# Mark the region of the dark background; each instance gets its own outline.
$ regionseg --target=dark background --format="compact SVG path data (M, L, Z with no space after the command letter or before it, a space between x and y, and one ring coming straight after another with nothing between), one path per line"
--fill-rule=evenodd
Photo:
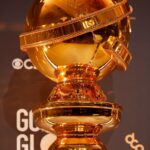
M129 67L127 72L120 72L116 71L111 75L102 81L102 86L109 99L114 101L122 105L124 109L120 126L115 130L105 134L101 138L107 146L109 150L133 150L131 149L140 150L142 149L135 149L138 143L143 145L146 150L150 150L150 134L149 130L150 124L150 115L149 111L150 101L150 87L149 89L150 81L149 79L150 75L150 35L150 21L149 17L150 13L150 0L141 1L129 0L134 9L132 24L132 34L129 48L133 55L133 59ZM30 0L22 0L4 1L0 0L0 5L0 150L16 150L16 137L22 133L16 129L16 114L19 109L23 108L27 110L31 110L35 106L39 104L46 99L55 83L51 82L36 70L28 70L24 68L17 70L12 67L12 61L17 58L20 58L24 62L27 58L26 54L20 51L18 35L23 31L23 25L27 11L31 5L32 1ZM135 147L130 147L130 145L125 142L125 137L131 133L135 133L135 138L139 142L134 144ZM44 134L44 133L39 132L35 134L35 150L40 150L39 143ZM23 134L29 135L34 133L30 129Z

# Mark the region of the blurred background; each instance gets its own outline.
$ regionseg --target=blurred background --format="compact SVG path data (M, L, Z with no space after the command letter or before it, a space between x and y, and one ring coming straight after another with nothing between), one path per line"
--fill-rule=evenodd
M39 73L32 65L26 54L20 51L18 35L24 30L24 25L25 17L33 1L29 0L23 0L3 1L1 0L0 11L0 150L40 150L40 143L46 134L40 131L33 124L32 116L30 110L34 107L45 101L55 84ZM149 12L150 0L141 1L129 0L129 3L134 7L134 12L132 15L132 33L130 41L129 48L133 55L133 59L127 71L128 72L120 72L116 71L107 77L100 83L108 97L108 101L114 101L123 106L123 110L121 123L118 128L99 137L106 144L109 150L121 149L122 150L150 150L150 145L149 141L150 137L150 133L149 129L150 125L150 114L149 110L150 102L150 62L150 25Z

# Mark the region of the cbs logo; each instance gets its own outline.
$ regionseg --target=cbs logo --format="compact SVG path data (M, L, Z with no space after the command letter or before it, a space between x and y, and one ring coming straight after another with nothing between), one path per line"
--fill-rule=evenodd
M12 67L16 70L20 70L24 68L28 70L32 70L37 68L36 67L32 65L32 63L30 59L27 59L23 61L23 60L19 58L15 58L12 62Z
M135 133L131 133L133 134L128 134L125 138L125 142L130 145L130 147L134 150L144 150L144 146L141 144L139 142L135 137Z

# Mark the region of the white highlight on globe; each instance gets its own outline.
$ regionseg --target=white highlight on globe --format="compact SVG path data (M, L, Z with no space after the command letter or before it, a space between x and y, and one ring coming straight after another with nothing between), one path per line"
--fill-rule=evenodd
M51 145L55 142L57 138L56 135L52 134L54 133L50 133L46 135L41 139L40 146L41 150L48 150Z

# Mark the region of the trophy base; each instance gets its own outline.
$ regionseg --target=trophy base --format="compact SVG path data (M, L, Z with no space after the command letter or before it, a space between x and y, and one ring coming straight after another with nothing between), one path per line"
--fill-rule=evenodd
M50 150L56 150L54 149L61 150L106 150L106 149L102 142L98 141L97 137L99 134L101 130L102 126L98 125L96 126L90 123L85 124L83 123L67 123L69 124L57 125L53 126L54 130L55 128L56 133L58 136L57 140L53 144L49 149Z
M58 138L58 140L48 149L51 150L106 150L106 147L100 142L95 138L90 137L82 138L74 138L70 137L72 138Z
M52 132L56 134L57 135L57 139L53 145L48 149L51 150L102 150L106 150L106 148L97 138L100 134L104 132L114 128L119 124L120 120L121 108L119 105L112 103L106 102L94 103L67 103L67 105L64 103L51 103L49 102L44 106L37 109L33 110L34 118L35 121L37 126L43 130L47 132Z
M70 103L68 102L66 106L66 103L56 103L52 102L51 104L50 102L41 107L33 110L33 113L36 125L42 129L43 130L48 132L52 132L55 131L54 128L55 125L59 125L61 126L64 124L80 124L85 125L91 123L95 126L100 125L102 126L101 132L103 132L111 129L116 127L119 124L120 120L121 108L119 105L112 103L108 102L90 103L83 103L85 102L79 103Z
M44 105L38 108L33 110L34 119L37 126L43 130L47 132L53 132L57 135L57 139L55 143L50 147L50 150L60 149L61 150L106 150L105 146L100 142L98 142L97 137L102 133L109 130L115 128L119 124L120 120L121 108L119 105L105 101L106 97L101 88L96 83L96 75L94 69L89 66L84 66L70 66L67 68L59 68L56 73L60 82L55 86L48 98L48 102Z

